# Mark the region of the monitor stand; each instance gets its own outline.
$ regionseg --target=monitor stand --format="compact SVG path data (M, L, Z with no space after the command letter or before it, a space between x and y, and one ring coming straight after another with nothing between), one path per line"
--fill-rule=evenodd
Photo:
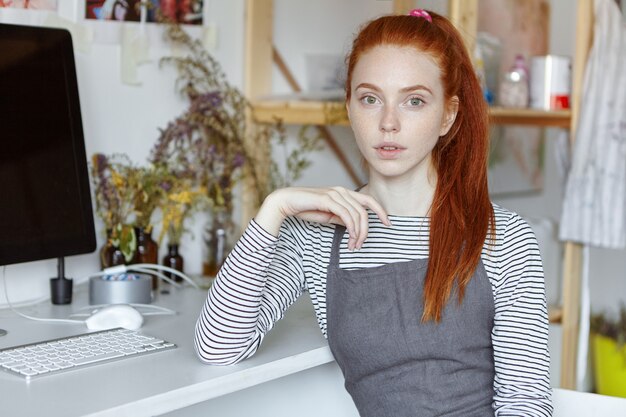
M6 283L6 275L5 277L6 269L6 265L4 265L2 266L3 270L3 276L2 276L4 288L5 290L5 296L8 303L8 297L6 293L7 286ZM7 331L3 329L0 329L0 337L5 336L7 333Z
M51 301L54 304L70 304L72 300L72 296L73 280L65 278L64 273L64 258L59 256L57 266L58 276L50 279Z

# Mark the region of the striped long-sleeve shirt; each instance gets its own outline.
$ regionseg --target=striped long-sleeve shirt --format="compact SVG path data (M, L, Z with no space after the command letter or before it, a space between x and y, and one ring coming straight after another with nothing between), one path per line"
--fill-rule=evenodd
M221 269L210 291L196 326L195 345L202 362L220 365L233 364L250 356L256 351L264 337L291 304L306 290L310 295L321 331L326 337L326 277L330 256L334 226L308 222L295 218L287 218L283 223L278 237L273 236L252 220ZM519 215L494 205L496 230L495 242L489 240L485 243L481 257L492 287L495 307L494 326L492 330L495 369L494 390L494 406L497 416L548 416L552 414L551 391L549 375L548 327L543 271L538 244L532 229ZM369 233L361 249L357 251L348 251L346 234L340 246L340 267L346 269L370 268L390 263L428 257L430 219L426 217L389 216L393 226L386 227L373 212L369 212Z

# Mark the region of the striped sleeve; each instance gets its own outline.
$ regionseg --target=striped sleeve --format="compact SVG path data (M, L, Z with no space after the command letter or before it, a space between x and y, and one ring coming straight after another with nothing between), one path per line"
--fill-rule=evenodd
M551 416L553 411L549 370L548 331L548 320L542 263L537 240L530 226L518 215L512 213L507 223L497 258L500 272L495 294L495 315L492 336L496 376L494 382L494 407L496 416Z
M265 335L273 326L275 322L283 317L285 311L303 291L304 285L300 245L295 240L284 222L278 239L266 232L253 219L225 261L208 293L207 298L196 324L194 343L197 354L203 362L216 365L227 365L236 363L254 354Z

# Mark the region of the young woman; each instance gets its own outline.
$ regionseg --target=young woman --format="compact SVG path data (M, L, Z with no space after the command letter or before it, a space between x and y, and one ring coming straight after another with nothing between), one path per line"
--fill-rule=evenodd
M362 416L550 416L552 411L549 375L548 326L542 266L538 246L532 230L520 216L490 203L487 186L488 117L481 89L459 33L447 19L429 11L415 10L408 16L384 16L365 25L357 36L348 59L346 106L356 140L369 170L369 182L356 192L342 188L285 188L268 196L220 271L197 323L195 343L200 358L209 364L231 364L253 355L267 332L304 290L311 296L319 324L344 375L346 387Z

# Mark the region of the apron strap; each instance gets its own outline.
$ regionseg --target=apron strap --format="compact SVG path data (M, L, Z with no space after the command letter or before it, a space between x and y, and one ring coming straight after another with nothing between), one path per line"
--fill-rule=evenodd
M342 238L346 230L345 226L339 225L335 225L335 227L332 246L330 259L329 263L329 267L334 269L339 267L339 262L340 258L339 254L339 250Z
M331 255L329 263L329 268L332 267L333 269L339 267L339 259L340 261L339 250L341 241L346 229L345 226L339 225L335 225L335 229L333 238L333 242L331 251ZM367 183L365 183L354 190L357 192L367 185Z

